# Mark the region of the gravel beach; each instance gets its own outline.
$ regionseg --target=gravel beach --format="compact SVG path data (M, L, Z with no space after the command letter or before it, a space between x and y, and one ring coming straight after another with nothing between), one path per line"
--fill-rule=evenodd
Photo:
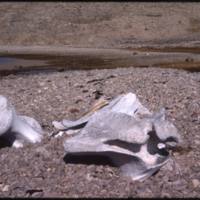
M200 151L199 147L200 143L200 72L195 72L191 73L183 70L173 69L163 69L159 68L124 68L96 70L77 70L71 71L13 75L5 76L0 78L0 94L6 96L12 103L19 114L27 115L36 119L40 122L45 131L45 137L41 143L33 144L27 144L22 148L2 147L0 150L0 161L1 165L0 176L0 197L200 197ZM64 158L65 154L63 144L64 140L71 136L64 135L56 138L49 137L48 133L53 131L52 121L55 120L69 119L74 120L80 117L101 97L111 99L123 93L127 93L132 92L136 94L143 105L153 111L157 111L162 107L166 107L166 113L167 119L171 120L176 126L183 140L180 148L171 153L171 160L153 176L142 182L132 181L127 177L123 177L120 173L119 169L108 164L99 164L91 163L87 164L79 163L75 164L71 163L65 163Z
M182 3L158 2L109 2L103 3L95 2L1 2L0 7L0 95L6 96L15 107L18 114L25 115L35 118L42 126L45 132L41 143L31 144L25 144L23 148L14 148L3 145L0 138L0 197L98 197L102 198L109 197L158 197L200 197L200 67L200 11L200 4L192 2ZM133 181L129 178L121 175L119 169L99 158L90 159L87 163L80 160L70 162L66 160L63 142L71 136L50 137L49 134L56 130L52 127L52 121L66 119L74 120L80 118L99 98L103 97L110 100L120 95L129 92L135 93L143 105L153 112L157 111L164 106L166 110L166 118L176 126L183 141L174 151L170 153L172 159L155 174L143 182ZM56 72L44 71L40 73L35 69L41 69L49 58L48 66L60 69ZM28 71L34 69L31 73L22 73L14 74L12 70L22 71L23 67ZM10 69L9 73L3 75L2 71ZM190 72L182 69L190 69Z

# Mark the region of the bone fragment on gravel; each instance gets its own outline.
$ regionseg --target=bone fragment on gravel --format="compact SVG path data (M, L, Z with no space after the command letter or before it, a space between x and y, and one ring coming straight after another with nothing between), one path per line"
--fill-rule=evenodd
M149 110L142 106L141 104L136 97L136 95L132 93L129 93L125 95L121 95L109 103L105 100L104 99L100 99L92 108L91 110L78 120L74 121L64 119L60 122L56 121L53 121L52 123L55 128L59 130L64 130L66 131L70 129L76 129L76 128L84 126L95 112L97 112L99 109L104 110L110 110L116 112L125 113L128 115L134 116L136 117L142 113L143 114L150 114Z
M92 115L98 110L103 107L107 105L108 103L109 102L104 99L100 99L99 101L95 103L93 107L92 106L91 110L84 114L84 116L80 118L81 119L75 121L67 120L65 119L60 122L56 121L53 121L52 124L56 129L64 131L68 134L68 130L73 129L73 128L77 129L78 126L84 126L85 122L86 124L87 122L91 116Z
M129 93L124 95L120 95L105 106L85 118L84 116L80 119L74 122L67 121L63 120L60 124L68 129L73 128L73 129L83 127L76 135L66 139L64 142L64 147L67 154L75 155L92 154L97 155L101 154L110 157L114 164L119 167L122 173L123 174L130 177L134 180L144 180L160 169L165 164L166 164L169 158L168 148L174 146L181 141L176 128L173 124L165 119L165 108L156 113L152 113L140 103L140 102L134 93Z
M41 141L43 137L43 131L39 123L33 118L26 116L22 115L18 115L15 110L13 105L11 105L11 104L5 96L0 95L0 137L4 138L6 140L11 142L14 147L18 148L23 146L24 141L26 141L32 143L41 142Z

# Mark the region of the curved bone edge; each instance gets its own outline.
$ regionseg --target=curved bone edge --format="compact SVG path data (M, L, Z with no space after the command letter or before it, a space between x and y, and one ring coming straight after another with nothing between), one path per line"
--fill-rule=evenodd
M31 117L23 115L18 115L21 119L25 121L34 129L38 132L42 134L43 134L43 130L41 126L38 121Z
M63 145L66 153L76 153L93 152L104 152L111 151L126 154L134 156L135 154L132 152L128 150L115 146L103 144L99 142L94 142L96 141L89 139L91 138L80 138L79 136L79 139L72 137L74 138L66 139Z
M2 135L7 132L10 128L12 124L13 120L13 115L12 111L4 111L6 112L1 112L0 115L0 135Z
M158 158L162 158L162 159L166 156L161 156L158 154L151 155L147 150L147 148L146 144L142 145L141 150L138 152L129 151L128 149L125 149L119 146L113 145L108 145L101 142L103 142L103 138L102 137L102 141L98 140L96 140L86 137L81 136L83 135L79 135L75 136L65 140L64 144L64 148L66 152L67 153L71 153L98 152L117 152L117 153L129 155L137 157L144 161L144 162L148 164L148 166L153 166L156 162Z
M97 111L101 109L107 105L109 104L108 100L103 99L105 98L100 98L91 108L88 112L87 112L81 117L85 116L83 117L90 116Z
M90 118L90 116L86 117L84 117L79 119L79 120L74 121L66 120L67 119L62 120L61 124L66 128L64 129L80 128L80 126L84 126L88 121Z
M120 139L120 140L134 143L143 144L147 141L149 137L148 132L152 130L152 123L146 120L145 119L143 124L142 121L137 121L132 117L126 114L122 113L117 113L110 111L100 111L93 115L89 122L87 124L84 128L79 134L89 137L90 137L96 140L100 140L102 138L106 138L107 140L114 139Z
M63 122L56 121L52 121L52 124L56 129L61 130L68 129L61 123Z
M12 146L16 148L20 148L23 147L23 141L17 139L13 142Z
M74 121L63 119L61 122L57 121L53 121L52 124L56 129L60 130L65 131L69 129L81 128L80 127L80 126L84 126L88 121L91 118L89 117L84 117L79 119L75 121Z
M117 103L113 106L112 106L111 110L118 113L124 113L131 116L136 117L136 113L145 114L151 114L149 110L142 105L134 93L129 93L122 96L121 97Z
M123 175L131 177L133 181L138 180L142 181L144 180L151 176L152 174L158 170L169 161L169 156L166 156L161 159L161 160L158 158L155 163L154 165L149 165L143 161L142 161L140 157L136 157L120 154L116 154L112 155L112 152L110 156L110 157L113 163L120 168L121 172Z
M78 126L86 124L91 118L92 117L94 113L98 112L96 111L92 114L86 115L77 120L73 121L64 119L60 122L54 121L53 124L55 127L55 128L59 128L57 129L61 130L73 128L81 128ZM113 101L113 103L112 102L110 106L110 102L107 106L106 106L101 109L102 110L104 110L110 108L110 107L112 104L118 102L121 97L119 99L119 97Z
M38 132L31 127L26 121L21 119L21 118L16 115L15 114L11 128L12 131L16 133L16 138L18 139L22 139L32 143L41 142L42 138L42 137L41 133Z
M170 121L166 120L165 119L165 110L163 109L161 109L160 112L156 113L153 119L153 125L155 129L157 135L160 139L161 141L165 141L170 138L172 140L171 144L180 143L182 140L179 134L177 129ZM170 145L170 142L169 143Z
M13 117L14 109L7 99L7 98L1 95L0 96L0 136L7 132L9 130L11 126L13 121Z
M145 171L143 176L136 178L138 179L133 179L136 180L143 181L150 177L152 175L157 171L169 161L169 156L166 156L166 159L162 162L158 164L156 164L156 165L151 167L146 170L148 171Z
M95 111L92 113L86 115L77 120L73 121L64 119L60 122L54 121L52 123L54 127L60 130L65 130L73 128L80 128L81 124L83 127L92 117L95 113L108 110L111 111L119 113L124 113L128 115L137 117L138 114L151 114L151 112L140 103L135 94L131 93L129 93L127 94L118 96L107 105L102 108L102 109Z
M64 118L61 122L57 121L54 121L52 122L53 126L59 130L61 130L65 131L69 129L75 128L77 128L75 127L80 128L80 126L86 124L90 119L93 115L93 114L97 112L96 110L94 113L91 113L87 114L79 119L74 121L69 120L65 119ZM110 107L117 102L118 102L121 97L122 96L118 97L111 102L111 105L110 103L106 106L105 106L100 110L108 109L106 108Z
M162 163L158 165L153 166L153 167L148 169L148 168L141 170L135 171L135 167L134 169L131 163L130 166L133 169L127 170L125 170L127 169L123 167L125 166L121 166L120 168L121 172L123 175L131 177L132 180L135 181L143 181L150 177L151 176L156 172L164 165L165 165L168 160L169 159L165 159L167 160Z
M93 151L91 148L91 151L84 151L86 152L80 151L73 151L69 152L68 150L67 154L72 154L81 153L81 155L87 155L87 153L91 153L94 155L98 153L101 153L101 155L105 155L110 158L115 165L115 166L120 168L121 173L126 176L128 176L132 178L132 180L140 180L140 181L144 180L150 176L155 172L161 168L167 161L168 160L168 156L164 157L160 163L156 163L155 161L155 164L150 166L141 160L141 158L139 158L133 155L128 154L124 154L124 152L120 151L112 151L115 149L108 149L105 151Z

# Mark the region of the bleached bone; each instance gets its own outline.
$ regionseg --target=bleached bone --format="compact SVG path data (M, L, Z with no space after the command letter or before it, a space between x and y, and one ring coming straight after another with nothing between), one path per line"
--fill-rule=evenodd
M79 119L75 121L67 120L65 119L60 122L56 121L54 121L52 122L53 126L59 130L63 130L74 129L82 127L91 119L92 115L98 111L100 109L98 108L104 107L100 110L109 110L115 112L124 113L128 115L137 117L140 114L150 114L150 111L141 105L135 94L131 93L129 93L125 95L121 95L109 103L108 102L104 100L100 100L97 105L92 108L92 112L90 112ZM99 103L102 106L98 106Z
M5 96L0 95L0 136L9 141L12 136L13 142L13 146L18 147L19 147L23 146L23 142L26 141L32 143L41 142L43 135L43 131L39 123L34 119L30 117L21 115L17 115L17 114L14 108Z
M128 94L119 96L108 104L108 105L90 115L84 123L85 123L81 131L73 137L67 138L64 142L64 147L67 154L77 155L92 154L97 155L101 154L110 157L114 164L120 168L122 173L130 177L134 180L143 180L149 177L169 160L168 146L173 146L180 142L180 137L175 126L170 122L165 119L165 110L161 109L158 113L152 113L140 103L135 94L129 93ZM80 125L81 120L78 120L76 126ZM68 123L66 128L70 128L70 123ZM62 125L66 125L64 122Z

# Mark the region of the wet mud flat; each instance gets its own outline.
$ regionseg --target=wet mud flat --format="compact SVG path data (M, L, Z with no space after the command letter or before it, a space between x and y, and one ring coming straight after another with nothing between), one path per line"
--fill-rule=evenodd
M199 147L200 141L199 129L200 131L200 106L199 102L200 96L200 72L191 72L180 69L168 69L157 67L140 68L136 67L128 67L130 68L79 70L72 70L57 72L25 74L12 74L0 77L0 88L1 94L7 96L15 107L18 113L34 117L40 122L46 133L43 142L36 144L28 144L23 148L18 149L6 147L0 149L0 161L1 165L0 176L0 196L3 197L200 197L200 163L199 159L200 153ZM51 123L53 120L70 119L78 119L87 111L95 101L102 97L110 99L127 92L132 92L136 94L140 100L142 104L152 111L155 111L162 107L166 107L166 112L167 118L173 122L178 129L183 141L181 148L176 150L172 155L172 160L153 176L142 182L132 181L127 177L122 177L118 169L108 163L100 162L101 159L90 159L88 164L82 160L70 162L65 160L65 154L63 144L64 140L71 136L64 135L57 138L51 138L47 135L54 130Z

